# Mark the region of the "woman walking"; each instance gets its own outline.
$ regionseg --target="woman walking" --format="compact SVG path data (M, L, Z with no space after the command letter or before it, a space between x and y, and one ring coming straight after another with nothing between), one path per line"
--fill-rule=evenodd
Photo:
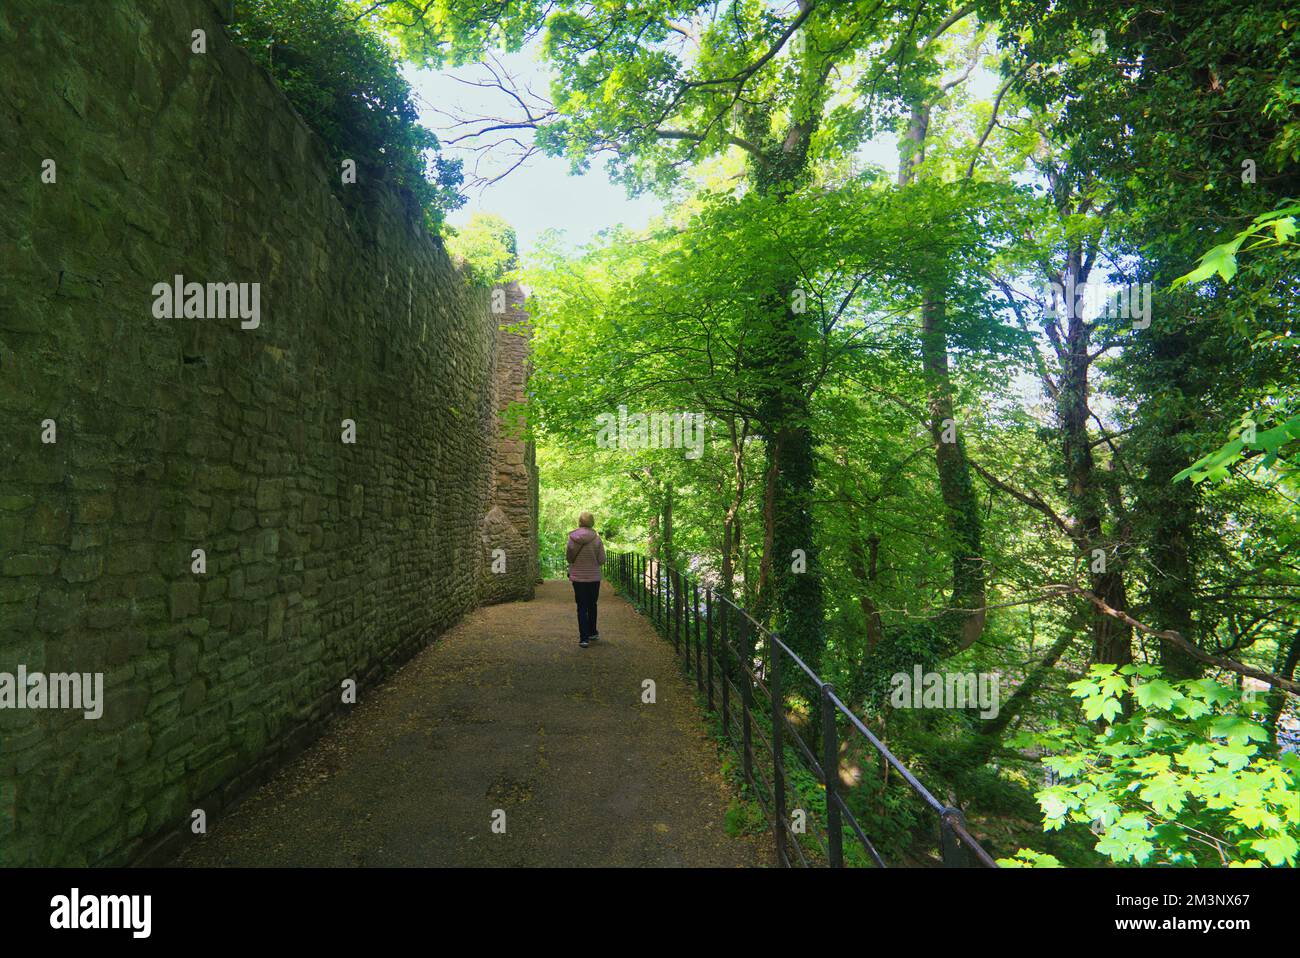
M601 568L606 558L603 542L594 529L594 518L591 512L582 512L579 518L579 527L569 534L565 555L569 566L569 578L573 585L577 610L580 648L587 648L590 642L598 639L597 624L597 605L601 576Z

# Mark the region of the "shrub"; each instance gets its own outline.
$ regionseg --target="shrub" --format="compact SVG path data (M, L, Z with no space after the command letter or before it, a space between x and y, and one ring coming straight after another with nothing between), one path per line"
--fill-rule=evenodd
M328 146L336 160L356 160L358 182L386 180L405 193L425 215L431 229L437 231L446 212L460 206L461 162L440 157L437 136L418 123L409 85L401 75L396 56L346 0L240 0L233 28L235 39L270 72L293 105Z

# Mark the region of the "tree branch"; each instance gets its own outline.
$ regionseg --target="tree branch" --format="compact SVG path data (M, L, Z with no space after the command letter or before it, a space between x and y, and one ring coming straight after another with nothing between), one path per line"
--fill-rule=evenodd
M1064 533L1075 543L1081 543L1082 539L1075 531L1071 524L1064 519L1035 491L1026 493L999 479L977 463L970 459L969 465L991 485L1045 515Z
M1078 594L1090 602L1102 613L1117 619L1137 630L1171 643L1190 656L1206 664L1262 681L1296 695L1300 695L1300 684L1269 672L1239 663L1234 660L1210 655L1188 640L1175 630L1156 630L1133 618L1126 613L1111 606L1091 591L1074 585L1062 584L1051 587L1065 593Z
M1001 102L1015 80L1019 79L1020 73L1007 79L998 92L993 104L989 120L976 146L966 173L966 179L972 178L976 163L985 143L996 123Z

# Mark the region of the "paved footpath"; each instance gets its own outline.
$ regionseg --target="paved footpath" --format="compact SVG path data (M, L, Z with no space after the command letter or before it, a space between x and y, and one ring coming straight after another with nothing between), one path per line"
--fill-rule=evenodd
M757 840L729 837L722 826L728 796L691 687L672 658L672 647L606 582L602 587L598 618L602 639L584 651L577 646L572 586L561 580L540 585L536 599L479 609L423 651L380 687L360 692L360 702L301 757L217 822L176 863L191 866L751 866L767 864ZM657 704L641 704L642 682L649 677L657 684ZM505 810L506 833L492 832L495 809Z

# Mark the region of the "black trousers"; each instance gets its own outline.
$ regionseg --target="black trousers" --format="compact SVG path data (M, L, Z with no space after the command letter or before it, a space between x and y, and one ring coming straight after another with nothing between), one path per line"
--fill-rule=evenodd
M572 582L574 589L580 640L588 639L597 633L597 604L600 585L600 581L590 582L581 582L576 581Z

